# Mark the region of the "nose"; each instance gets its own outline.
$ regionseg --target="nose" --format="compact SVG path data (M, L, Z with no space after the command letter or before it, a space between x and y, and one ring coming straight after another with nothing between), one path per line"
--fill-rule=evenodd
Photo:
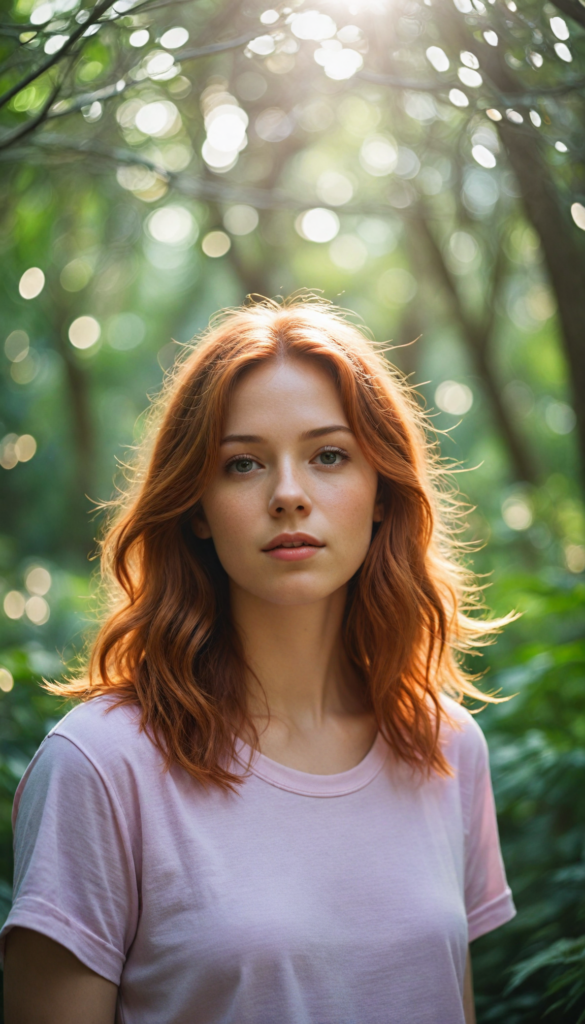
M304 487L299 470L295 468L292 460L287 459L278 467L276 481L269 502L269 513L276 518L284 518L287 514L298 513L305 516L311 512L312 502Z

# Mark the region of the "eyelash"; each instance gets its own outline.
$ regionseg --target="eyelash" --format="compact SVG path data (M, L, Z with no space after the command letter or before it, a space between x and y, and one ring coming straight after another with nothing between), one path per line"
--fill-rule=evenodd
M230 459L226 464L225 468L228 473L238 462L247 461L258 463L258 460L252 456L247 454L240 454ZM245 473L240 475L246 475Z
M340 448L333 446L325 446L319 450L314 457L314 459L327 452L332 452L342 457L342 463L349 460L349 456L347 452ZM229 472L238 462L247 461L258 463L258 460L248 454L245 453L235 456L226 463L226 472ZM242 473L242 476L248 474ZM325 468L329 468L322 464Z
M348 453L344 450L335 446L325 446L316 454L315 458L327 452L332 452L332 453L340 455L342 459L342 463L350 460Z

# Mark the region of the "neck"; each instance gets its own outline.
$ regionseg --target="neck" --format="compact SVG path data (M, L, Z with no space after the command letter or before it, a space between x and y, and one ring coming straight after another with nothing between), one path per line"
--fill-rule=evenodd
M357 686L343 648L342 625L347 592L345 587L323 600L306 605L283 606L265 602L231 584L231 604L234 623L243 642L246 662L250 670L248 677L248 705L251 716L260 724L269 718L275 718L294 728L319 728L328 717L356 713L360 706L356 698Z

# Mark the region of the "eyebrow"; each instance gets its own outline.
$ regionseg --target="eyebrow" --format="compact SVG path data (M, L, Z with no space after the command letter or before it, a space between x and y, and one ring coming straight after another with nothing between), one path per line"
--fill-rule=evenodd
M333 424L307 431L301 434L301 440L312 440L332 433L339 432L353 433L349 427L339 424ZM266 443L266 439L258 435L246 434L229 434L221 440L221 444L235 443L247 443L251 444L258 443Z
M321 437L331 433L343 431L351 434L352 432L350 428L344 425L338 424L334 424L304 432L301 436L301 440L308 440Z

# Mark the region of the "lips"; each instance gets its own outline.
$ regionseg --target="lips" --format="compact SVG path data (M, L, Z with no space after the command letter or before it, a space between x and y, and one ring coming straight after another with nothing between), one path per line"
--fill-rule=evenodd
M288 550L297 549L305 547L316 548L321 548L325 546L318 539L311 535L303 533L282 533L276 537L267 545L262 550L266 552L278 549Z
M313 557L319 550L325 547L316 537L303 533L282 533L276 537L262 550L271 558L285 562L297 562Z

